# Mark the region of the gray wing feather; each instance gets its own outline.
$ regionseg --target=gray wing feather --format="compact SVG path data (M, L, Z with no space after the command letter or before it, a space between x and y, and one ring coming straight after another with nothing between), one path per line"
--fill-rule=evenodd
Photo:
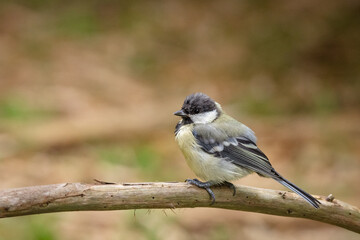
M256 145L256 138L253 132L247 127L237 121L238 126L229 126L235 128L234 132L231 128L231 132L227 126L220 128L214 124L200 125L196 125L193 129L193 133L198 143L205 152L220 157L237 165L255 172L261 176L270 177L272 178L301 196L313 206L318 209L320 202L312 196L287 180L278 174L271 165L267 157Z
M274 170L266 156L260 151L257 153L252 149L248 149L240 144L238 146L234 146L224 147L223 151L219 152L218 151L218 155L226 159L230 159L233 163L240 166L251 170L258 173L263 176L269 176L273 177L275 173Z
M193 130L193 133L198 143L206 153L215 155L231 162L236 165L246 168L255 172L262 176L274 177L277 175L270 163L266 155L257 147L255 142L256 138L251 129L240 123L239 124L235 132L226 131L229 128L223 127L220 128L214 124L200 125L196 125Z

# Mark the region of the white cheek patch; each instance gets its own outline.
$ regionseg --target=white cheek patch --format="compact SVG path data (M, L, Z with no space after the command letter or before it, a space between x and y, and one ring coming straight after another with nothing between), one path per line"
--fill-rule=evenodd
M217 113L216 109L214 110L209 112L194 114L195 115L190 115L191 120L196 124L201 123L201 124L205 124L213 122L217 117Z

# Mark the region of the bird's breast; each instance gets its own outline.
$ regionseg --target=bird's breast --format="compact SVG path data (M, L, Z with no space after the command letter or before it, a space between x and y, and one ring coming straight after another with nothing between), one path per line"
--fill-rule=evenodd
M193 159L197 157L198 154L196 150L199 148L198 144L197 144L192 132L193 127L190 125L182 125L178 130L175 139L184 155L187 161L189 162L189 159Z
M206 181L211 181L215 183L220 183L225 181L229 181L240 178L250 173L246 170L241 168L235 165L229 161L215 156L207 153L200 147L192 133L193 127L191 124L181 126L178 131L175 138L185 158L187 163L197 176Z

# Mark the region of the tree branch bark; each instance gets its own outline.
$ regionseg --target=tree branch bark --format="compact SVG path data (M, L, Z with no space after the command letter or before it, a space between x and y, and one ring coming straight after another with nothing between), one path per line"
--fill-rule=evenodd
M253 212L275 215L310 219L339 226L355 232L360 233L360 209L338 200L326 201L324 197L316 196L322 203L319 210L314 208L297 195L291 192L265 189L243 186L236 186L237 195L232 197L232 191L223 187L213 188L216 198L216 203L210 207L210 200L207 192L203 190L186 183L173 183L158 182L154 183L95 184L69 183L0 190L0 218L10 217L34 214L69 211L108 210L143 209L183 208L206 207L220 208Z

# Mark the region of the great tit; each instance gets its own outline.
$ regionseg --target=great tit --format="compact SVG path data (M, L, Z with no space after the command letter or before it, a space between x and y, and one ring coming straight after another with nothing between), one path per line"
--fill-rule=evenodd
M202 93L196 93L186 97L181 109L173 114L182 118L175 127L175 138L189 166L197 176L206 181L202 182L197 179L187 179L186 182L206 190L209 194L212 200L211 204L215 203L215 196L211 188L213 186L225 185L233 189L233 196L236 192L234 185L228 181L239 179L254 172L263 177L271 178L298 194L311 204L314 208L319 208L320 202L315 198L281 176L272 166L268 158L256 145L257 140L253 131L248 127L229 116L222 110L221 105L213 100L208 96Z

